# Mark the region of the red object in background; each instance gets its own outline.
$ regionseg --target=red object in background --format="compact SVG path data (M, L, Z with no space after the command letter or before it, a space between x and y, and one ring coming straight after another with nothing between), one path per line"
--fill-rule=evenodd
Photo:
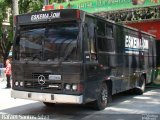
M158 3L160 1L158 0L151 0L151 2Z
M157 40L160 40L160 21L142 21L144 22L130 23L126 23L126 25L127 25L134 28L144 31L151 34L155 35Z
M45 5L45 10L53 10L54 8L54 6L52 5Z
M59 9L64 9L64 7L65 6L61 5L60 4Z

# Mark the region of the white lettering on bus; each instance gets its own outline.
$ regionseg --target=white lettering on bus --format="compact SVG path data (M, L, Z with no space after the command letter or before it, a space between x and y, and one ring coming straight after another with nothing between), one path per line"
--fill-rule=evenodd
M60 17L60 12L56 12L58 13L51 13L51 15L48 14L50 13L40 14L31 15L31 20L32 22L41 21L45 21L49 19L61 18Z
M139 39L135 37L127 36L125 38L125 47L130 48L139 48Z
M138 49L136 50L141 49L148 49L149 48L148 45L148 40L147 40L144 38L141 39L134 37L126 35L125 38L125 48Z
M143 38L142 39L142 48L144 49L148 49L149 47L148 42L149 41Z

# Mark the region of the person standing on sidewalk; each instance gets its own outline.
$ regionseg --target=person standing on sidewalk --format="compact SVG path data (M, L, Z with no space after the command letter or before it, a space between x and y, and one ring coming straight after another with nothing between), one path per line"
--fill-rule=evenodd
M7 80L7 83L6 88L11 88L11 82L10 84L11 75L11 64L9 59L7 59L6 62L6 67L5 72Z

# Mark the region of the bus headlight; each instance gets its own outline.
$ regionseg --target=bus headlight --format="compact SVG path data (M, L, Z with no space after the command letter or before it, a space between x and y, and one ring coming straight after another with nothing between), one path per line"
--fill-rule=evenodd
M24 85L23 82L20 82L20 86L22 87Z
M18 86L19 84L19 82L17 80L15 83L15 86Z
M72 86L72 90L76 91L77 89L77 84L73 84Z
M66 90L70 90L71 89L71 85L70 84L66 84L65 87Z

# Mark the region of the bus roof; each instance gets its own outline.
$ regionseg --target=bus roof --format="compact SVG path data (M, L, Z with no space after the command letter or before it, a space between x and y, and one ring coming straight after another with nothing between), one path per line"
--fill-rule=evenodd
M94 14L91 14L86 12L82 10L76 9L56 9L58 10L53 10L45 11L35 12L19 15L16 16L16 23L19 25L27 25L36 24L49 23L63 21L67 21L76 20L80 19L81 15L82 14L84 13L90 16L95 17L102 20L107 21L110 23L115 24L117 24L113 21L111 21L103 18ZM123 27L137 31L141 31L139 30L125 25L119 24L116 25L124 26ZM146 32L142 31L140 32L146 34L153 36L151 37L155 37L155 36Z
M82 11L77 9L62 9L58 10L53 10L45 11L35 12L19 15L16 16L16 23L19 25L37 24L44 23L53 22L66 20L64 21L69 20L76 20L80 18L80 13L84 11Z

